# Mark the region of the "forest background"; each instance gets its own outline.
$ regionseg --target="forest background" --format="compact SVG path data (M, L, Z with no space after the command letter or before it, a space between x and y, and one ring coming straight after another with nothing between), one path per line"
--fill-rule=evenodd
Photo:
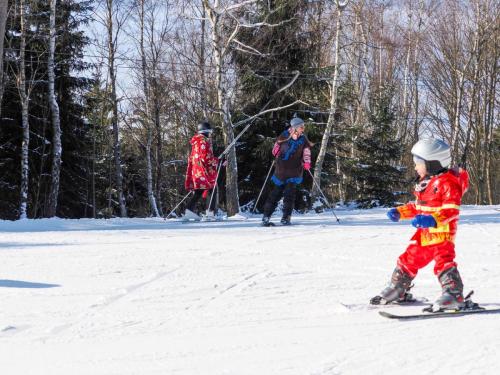
M446 140L453 149L453 165L467 167L472 182L465 204L498 204L500 200L500 133L499 129L500 109L500 0L341 0L176 0L0 0L0 87L0 219L38 218L43 217L94 218L165 216L185 197L184 178L191 138L199 121L208 120L215 126L214 150L229 162L221 171L217 192L220 208L230 215L253 209L272 163L271 150L274 140L294 115L306 120L306 133L313 144L313 175L306 175L297 198L298 210L319 209L328 202L361 207L388 206L411 199L414 175L410 149L419 138L432 136Z

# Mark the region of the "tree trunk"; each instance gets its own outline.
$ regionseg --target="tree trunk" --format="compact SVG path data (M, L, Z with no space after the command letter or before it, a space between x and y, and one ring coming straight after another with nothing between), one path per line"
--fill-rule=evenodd
M216 75L218 102L218 108L221 113L223 129L224 142L226 147L234 142L234 133L230 119L229 108L229 100L226 96L222 73L222 60L220 52L217 47L215 53ZM240 211L239 203L238 184L238 175L236 153L236 145L233 145L228 151L226 156L228 162L226 168L226 207L228 215L234 215Z
M141 30L140 35L140 49L142 64L142 74L145 108L146 115L143 122L146 128L147 137L146 148L147 180L147 191L151 210L154 217L159 217L160 215L158 211L157 205L153 189L153 179L151 157L152 134L151 127L151 102L150 104L151 97L148 82L147 66L144 45L144 0L141 0L140 7L140 26Z
M419 87L418 83L420 78L420 65L418 61L421 43L420 42L420 36L422 24L422 4L419 9L418 18L418 23L417 34L415 42L414 52L413 67L414 80L413 87L414 92L413 95L414 99L413 122L413 143L417 142L419 138L419 120L418 122L420 101L419 91Z
M410 66L411 60L410 62L412 47L412 43L413 25L412 21L413 15L412 4L410 1L410 7L408 17L407 47L406 57L405 62L404 68L403 83L402 104L399 116L400 120L398 126L399 124L400 137L402 144L405 144L407 135L408 127L408 117L409 112L408 107L409 80Z
M118 103L116 91L115 51L115 47L113 31L113 0L107 0L107 18L108 48L108 65L111 91L110 96L112 111L112 119L111 119L113 131L113 149L115 168L115 177L116 189L118 198L121 218L127 216L126 204L123 189L123 175L121 163L121 145L119 135L118 112Z
M163 176L162 172L163 162L163 140L161 124L160 117L161 109L160 96L156 73L156 65L153 80L153 96L154 126L156 134L156 192L157 208L160 216L162 216L162 203L161 196Z
M21 165L21 180L20 203L20 219L27 219L27 209L29 182L29 144L30 140L29 117L29 98L26 80L26 64L25 60L26 40L26 22L25 5L24 0L20 0L20 21L21 25L20 46L19 88L21 103L22 129Z
M55 89L55 63L54 59L55 53L56 31L56 8L57 0L51 0L50 5L50 36L49 45L48 68L49 101L50 107L53 132L52 143L52 154L53 152L51 179L51 186L49 194L49 201L47 211L47 217L53 217L56 215L60 181L61 158L62 154L61 134L59 108L56 98Z
M224 42L222 38L223 29L220 23L220 12L212 9L207 0L202 2L208 15L212 26L212 45L214 52L214 56L216 71L217 101L217 108L221 116L224 141L226 147L232 143L235 137L230 117L229 99L226 92L223 71L224 55L226 50L223 44ZM234 215L240 211L239 203L237 162L235 144L228 151L226 157L228 162L226 168L226 207L228 215ZM219 5L218 0L213 5L217 9Z
M337 21L335 43L334 73L331 85L330 105L329 114L326 127L322 138L321 147L316 160L314 172L314 179L317 183L313 185L312 195L313 199L320 195L321 177L323 166L327 151L329 142L335 119L335 115L337 107L337 84L339 72L340 50L340 44L339 46L341 27L342 27L341 20L343 8L337 6Z
M1 107L3 97L4 89L4 74L3 70L4 50L4 41L5 31L7 19L7 15L8 1L6 0L2 0L0 3L0 118L1 116L1 111L2 105Z
M491 163L495 150L495 143L493 134L496 128L494 122L498 123L498 116L495 120L495 115L496 101L498 97L496 93L496 87L499 82L498 64L492 64L492 70L490 74L490 80L487 98L487 124L485 124L486 130L486 186L489 206L495 204L494 199L493 185L492 181L496 173L491 171L492 168ZM498 48L500 43L496 43L492 52L494 60L498 61L500 58L500 52Z
M44 206L40 202L45 200L41 198L41 191L44 186L44 179L43 177L45 168L46 156L45 158L47 145L48 142L43 142L41 153L39 168L38 178L35 178L36 182L37 180L36 191L30 195L32 195L32 217L35 218L42 217L46 214L43 211ZM41 133L43 137L45 137L47 124L45 121L43 124L43 128ZM39 208L42 205L42 211L38 215ZM33 171L33 168L30 169Z
M208 95L206 87L206 83L205 56L206 55L205 51L206 45L205 47L206 33L206 11L204 7L202 9L202 15L200 23L201 23L201 35L200 48L199 61L201 72L201 83L200 81L201 88L200 92L202 109L204 117L207 118L209 114L207 97Z

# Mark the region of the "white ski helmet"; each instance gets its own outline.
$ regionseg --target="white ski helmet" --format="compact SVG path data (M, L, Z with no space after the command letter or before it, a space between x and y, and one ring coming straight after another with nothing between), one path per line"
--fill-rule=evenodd
M411 150L411 154L426 161L426 166L430 174L440 172L438 171L449 167L451 162L451 155L450 146L441 140L433 139L421 139L415 144Z

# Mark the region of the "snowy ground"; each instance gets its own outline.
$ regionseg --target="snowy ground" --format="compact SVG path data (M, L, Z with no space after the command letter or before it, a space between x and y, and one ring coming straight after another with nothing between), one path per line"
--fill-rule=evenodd
M0 223L0 371L1 375L22 374L83 374L87 375L110 374L392 374L494 374L500 363L500 314L404 322L392 321L379 316L376 309L368 307L366 302L386 284L398 256L404 249L414 229L406 223L390 223L385 217L385 210L339 211L340 225L329 214L294 217L294 227L259 228L257 218L241 221L185 224L154 219L101 220L43 220ZM475 299L488 307L500 307L500 207L464 207L457 237L457 259L467 290L475 289ZM414 294L434 300L440 290L430 265L417 277ZM420 310L421 306L393 307L387 309L409 312Z

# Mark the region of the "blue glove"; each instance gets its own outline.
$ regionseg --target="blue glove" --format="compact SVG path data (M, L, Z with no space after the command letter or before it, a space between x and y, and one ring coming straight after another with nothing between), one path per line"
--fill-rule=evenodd
M412 221L412 225L417 228L423 228L436 227L437 225L436 221L432 215L424 215L418 214L420 215L416 215Z
M396 208L392 208L387 212L387 216L390 220L394 222L398 222L400 218L400 214L399 212Z

